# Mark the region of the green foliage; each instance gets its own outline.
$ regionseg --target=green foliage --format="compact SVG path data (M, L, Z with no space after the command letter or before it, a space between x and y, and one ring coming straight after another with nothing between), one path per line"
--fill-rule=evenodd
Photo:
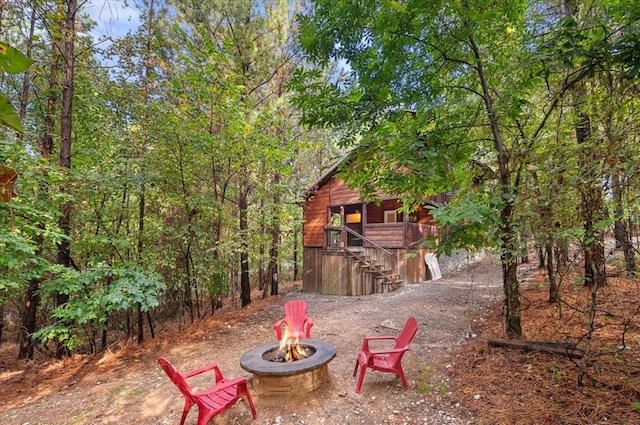
M0 125L3 126L12 128L18 131L22 131L22 127L19 116L15 111L9 100L4 94L0 93Z
M62 322L56 322L56 323L48 326L36 332L32 336L33 338L38 340L45 344L49 342L54 342L59 343L68 349L73 350L82 345L82 339L76 334L74 334L73 329Z
M288 89L297 94L291 101L302 111L302 122L310 126L327 127L333 127L340 124L348 125L355 116L360 98L360 94L354 87L346 93L333 85L326 84L323 73L315 69L306 70L300 68L295 70L292 78L287 85Z
M16 74L24 71L32 65L34 61L23 54L18 50L6 43L0 42L0 68L4 71L11 74ZM12 128L18 131L22 131L22 127L19 116L15 111L9 100L4 94L0 93L0 125Z
M356 159L345 167L343 177L370 197L378 190L402 196L405 210L410 210L420 198L440 191L457 193L452 205L433 209L436 221L447 229L441 250L448 252L455 247L509 245L516 235L503 235L502 243L495 238L504 232L533 230L539 241L552 234L558 241L576 237L565 233L578 228L575 205L580 199L576 158L581 153L570 149L576 138L572 118L566 119L558 103L578 81L601 72L623 69L627 78L633 75L637 63L638 15L636 1L610 1L595 9L575 1L575 16L559 16L554 8L525 1L489 3L481 0L463 3L411 1L398 4L394 2L317 0L313 14L301 16L300 43L312 61L335 72L322 83L320 71L299 72L291 87L297 91L296 104L304 109L305 117L311 125L333 125L344 134L343 145L353 146ZM506 207L510 207L502 222L498 221ZM516 255L522 247L518 244L511 248ZM594 117L603 105L593 107ZM602 219L600 229L609 223ZM566 202L557 202L559 194Z
M640 75L640 11L637 0L608 0L604 2L604 6L613 19L619 26L618 36L611 39L609 49L612 55L614 64L619 64L622 68L624 77L628 79L637 79Z
M34 337L45 343L49 341L57 341L64 344L68 349L73 350L83 342L82 328L86 325L100 329L106 322L111 313L121 311L134 311L139 307L143 312L159 305L159 301L165 286L159 276L144 271L134 264L120 264L115 267L102 263L82 271L66 269L56 278L43 285L41 292L42 297L55 293L69 295L69 301L53 309L52 315L56 322L35 332Z
M7 44L0 41L0 68L11 74L15 74L23 72L32 65L34 61L26 56L18 50Z
M184 314L186 304L200 317L211 297L236 291L240 255L247 253L252 281L257 279L259 266L268 262L271 227L281 226L282 236L300 228L298 199L322 171L321 167L336 157L325 153L327 145L336 152L334 140L320 131L302 131L285 87L298 60L293 21L297 1L287 2L207 0L196 4L181 2L140 2L141 26L122 37L111 37L109 44L93 39L86 21L77 26L73 103L72 168L58 169L62 57L55 45L62 35L63 6L46 14L37 2L4 11L7 24L2 27L5 38L37 60L29 79L5 74L0 101L0 115L5 100L21 99L26 105L25 132L18 137L8 130L0 146L2 160L20 172L18 196L12 202L13 218L8 209L0 209L0 300L18 318L25 289L39 287L36 323L51 325L37 334L44 340L62 340L71 348L90 340L111 314L116 321L139 306L148 311L160 303L171 313ZM17 72L29 61L10 47L0 61L5 72ZM75 271L56 268L58 243L68 241ZM282 238L277 261L283 264L293 257L294 237ZM66 236L56 227L63 204L71 207L71 228ZM247 193L247 228L238 230L238 195ZM26 40L22 25L29 22L32 11L36 17L33 40ZM58 293L69 296L69 302L55 308ZM157 270L162 276L150 275L147 270ZM22 97L23 82L28 96Z
M499 226L498 217L503 201L494 193L489 192L483 193L473 192L463 196L456 196L452 202L442 205L434 205L429 208L434 220L443 227L444 238L437 248L440 252L450 255L454 250L462 248L472 250L480 250L486 247L497 247L499 243L499 237L494 230Z
M55 266L46 258L38 255L38 240L48 243L54 243L62 237L56 227L49 227L43 228L33 225L31 220L45 220L50 218L45 210L37 210L25 203L19 198L14 198L11 203L0 202L0 272L0 303L11 297L18 295L28 281L38 279L47 274L55 271Z
M457 192L459 199L450 206L437 208L434 214L436 221L447 229L441 250L449 252L457 247L476 247L495 244L500 224L497 219L505 205L515 203L516 189L510 186L511 175L502 185L496 185L498 159L520 157L506 152L518 152L526 141L512 132L519 120L528 120L535 103L531 101L532 94L539 90L542 81L536 77L537 64L531 61L526 18L527 2L500 3L488 8L483 0L464 6L442 2L411 1L401 5L391 2L315 1L315 14L301 17L300 43L310 57L320 64L345 63L351 71L334 74L323 86L318 72L300 72L292 87L297 90L296 104L303 108L310 124L331 124L344 132L344 146L354 146L354 160L345 167L342 177L369 197L375 197L377 191L402 196L405 210L409 211L431 194ZM474 57L471 36L480 47L482 58ZM489 121L493 116L500 125L490 132ZM482 111L487 102L493 102L493 110Z
M34 258L35 248L32 242L19 235L4 228L0 228L0 270L4 270L7 272L0 274L0 304L4 302L7 297L16 294L18 290L22 288L23 281L29 277L24 272Z

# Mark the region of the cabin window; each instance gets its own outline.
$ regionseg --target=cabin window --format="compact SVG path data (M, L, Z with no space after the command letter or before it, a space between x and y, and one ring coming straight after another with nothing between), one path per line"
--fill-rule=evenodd
M357 209L354 213L346 214L346 223L349 224L360 223L361 221L361 214Z
M341 215L337 213L332 213L331 215L330 222L330 226L333 227L340 227L342 223L341 222Z
M385 210L384 213L384 223L393 223L397 222L397 214L396 210Z

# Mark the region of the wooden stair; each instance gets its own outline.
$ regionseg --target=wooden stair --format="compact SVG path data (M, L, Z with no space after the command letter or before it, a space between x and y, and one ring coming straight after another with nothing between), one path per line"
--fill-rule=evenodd
M351 261L354 266L358 268L361 281L356 284L363 287L355 292L360 292L365 295L379 293L385 293L394 291L405 283L397 274L394 274L392 270L383 270L381 265L373 260L357 251L353 251L348 249L341 249L344 253Z

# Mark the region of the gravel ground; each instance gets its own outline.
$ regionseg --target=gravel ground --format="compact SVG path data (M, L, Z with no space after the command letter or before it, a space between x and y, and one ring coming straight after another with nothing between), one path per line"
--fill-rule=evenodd
M212 362L218 363L227 377L250 375L239 366L239 358L246 350L275 339L273 323L283 315L282 306L291 299L302 299L308 303L308 315L315 319L311 337L329 342L337 348L337 355L329 365L330 382L310 393L287 397L254 397L259 417L254 421L244 400L211 422L215 424L337 424L472 424L473 420L462 406L453 405L450 400L446 371L451 367L456 348L474 336L471 330L474 321L480 320L486 308L500 299L502 293L500 268L495 259L487 257L435 281L407 285L391 293L358 297L330 296L302 293L298 284L279 296L253 302L250 307L232 314L216 316L188 332L164 337L161 333L154 341L141 348L70 361L52 365L53 372L41 371L39 383L32 383L29 392L27 378L11 376L2 385L16 385L15 397L0 402L0 423L9 425L130 424L179 424L183 404L182 397L154 361L159 356L167 357L181 370L185 371ZM361 394L355 394L356 378L352 377L354 362L364 335L396 335L408 316L415 316L419 324L419 331L402 363L411 388L405 389L393 374L368 371ZM196 424L197 410L193 408L187 419L186 424ZM64 371L64 378L54 379L55 370ZM74 374L67 371L73 366Z

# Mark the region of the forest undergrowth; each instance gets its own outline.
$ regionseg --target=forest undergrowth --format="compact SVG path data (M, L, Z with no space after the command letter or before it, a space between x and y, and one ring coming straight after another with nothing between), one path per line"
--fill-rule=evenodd
M597 289L593 306L591 290L583 285L578 271L571 272L562 278L560 303L548 303L549 291L545 272L539 271L531 277L522 293L522 319L525 341L567 343L575 347L574 353L585 355L574 358L560 352L556 354L541 351L499 347L489 343L490 339L500 339L504 334L501 305L496 305L484 319L477 322L476 333L478 337L474 343L463 346L456 354L455 367L452 367L452 396L457 403L471 409L477 425L484 424L640 424L640 293L639 280L634 277L625 277L614 267L608 266L608 286Z

